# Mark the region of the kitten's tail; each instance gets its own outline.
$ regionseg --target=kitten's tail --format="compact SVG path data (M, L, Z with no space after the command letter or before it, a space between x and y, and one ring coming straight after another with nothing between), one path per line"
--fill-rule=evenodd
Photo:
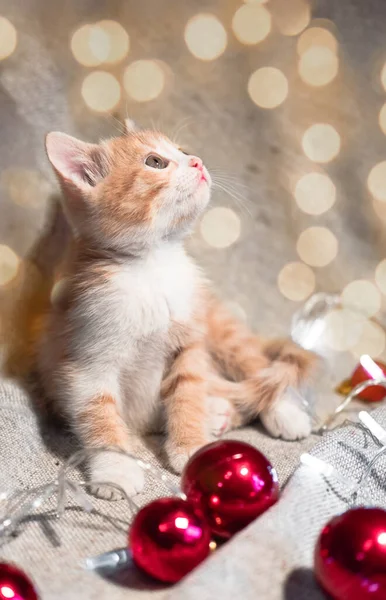
M6 375L13 377L22 377L27 375L33 367L37 342L45 322L45 318L50 304L51 293L55 280L57 270L62 261L70 243L71 231L64 214L59 197L54 197L43 229L41 234L24 260L18 277L10 293L0 342L2 347L3 369Z
M274 340L266 343L264 352L270 361L267 367L263 368L252 378L237 382L230 381L215 375L211 379L210 384L209 395L223 397L231 401L246 418L256 417L262 410L280 398L288 387L298 389L304 384L308 384L316 370L319 361L316 356L298 346L290 340Z

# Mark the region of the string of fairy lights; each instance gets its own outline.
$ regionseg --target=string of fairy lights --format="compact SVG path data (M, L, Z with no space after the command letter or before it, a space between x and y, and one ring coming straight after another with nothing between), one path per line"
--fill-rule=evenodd
M339 77L339 46L334 25L326 20L313 22L309 0L246 0L235 11L229 23L223 23L217 15L203 13L197 14L181 25L181 35L190 54L198 61L217 61L226 52L231 35L243 46L257 47L273 34L296 37L295 61L300 84L310 86L316 92ZM108 19L81 25L69 34L69 54L85 72L78 91L79 100L86 108L98 114L112 113L127 97L134 102L145 103L160 97L170 84L173 67L158 59L130 60L131 46L135 44L135 31L127 31L122 23ZM363 279L350 282L342 292L342 309L331 313L327 320L327 337L333 350L349 350L356 355L367 353L375 357L386 350L386 337L382 328L372 319L381 311L382 295L386 295L386 258L375 267L373 281ZM298 210L315 220L332 209L337 201L337 188L328 172L329 164L339 160L342 145L341 132L335 124L323 121L310 124L302 133L298 150L306 160L306 166L288 186ZM299 233L296 243L297 260L284 264L277 277L278 289L284 297L295 302L305 301L316 290L318 269L330 266L339 254L339 240L332 230L315 222ZM245 92L258 110L272 112L280 109L298 82L275 66L267 64L251 72L245 84ZM5 169L0 175L0 184L5 188L10 199L17 204L42 210L50 190L42 175L31 169ZM199 229L201 237L210 247L219 250L229 247L240 239L242 228L240 216L230 208L218 206L210 209L203 217ZM368 173L366 182L375 214L386 224L386 160L373 165ZM0 16L0 60L4 61L16 54L23 41L22 31L19 36L13 23L5 16ZM0 244L0 286L4 289L16 279L23 262L12 248ZM379 129L386 135L386 101L378 112ZM386 62L379 73L379 82L386 92ZM353 306L361 312L363 320L351 311ZM122 76L117 76L117 65Z

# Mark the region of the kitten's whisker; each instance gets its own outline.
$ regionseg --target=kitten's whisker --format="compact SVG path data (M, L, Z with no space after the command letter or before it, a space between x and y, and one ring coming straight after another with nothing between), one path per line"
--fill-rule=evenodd
M242 200L247 201L245 202L250 202L249 198L246 197L243 191L244 190L239 190L239 189L228 182L220 181L216 180L214 183L224 188L228 189Z
M161 134L161 133L166 131L166 129L163 125L161 118L159 116L155 122L153 118L150 121L151 129L156 132Z
M233 176L229 174L224 173L220 173L211 169L210 168L210 172L214 174L212 175L219 177L232 181L236 181L240 183L242 185L244 185L237 176Z
M221 183L217 182L218 183L214 183L214 187L216 187L226 193L237 202L241 209L245 209L245 210L251 218L253 218L252 214L244 202L245 202L245 199L234 192L227 187L222 185Z
M213 179L216 179L231 183L243 188L247 189L251 189L251 187L241 182L237 176L230 175L226 173L217 172L216 170L210 169L209 170L210 174L213 175Z
M120 130L122 134L125 134L126 132L126 127L124 122L122 122L117 118L113 115L112 116L114 121L117 125L117 126Z
M175 143L177 143L177 139L181 132L192 123L193 119L191 116L187 116L180 120L180 121L176 126L170 136L170 139Z
M251 187L241 183L239 181L219 176L215 174L212 174L212 178L214 181L218 181L227 184L232 185L235 189L239 188L241 192L242 191L246 190L251 191Z
M233 184L232 183L214 178L213 181L213 185L216 186L224 188L228 191L228 190L232 192L234 195L238 197L240 201L244 202L244 203L252 205L253 203L250 199L245 196L243 192L245 190L240 190Z
M233 187L228 184L225 184L221 182L217 182L217 185L222 188L228 190L230 193L231 191L233 195L240 199L240 201L250 202L249 199L248 199L236 189L232 188Z
M183 134L183 130L187 128L189 126L187 125L183 127L182 127L178 133L172 138L171 139L174 144L179 147L186 145L181 137L182 132Z
M227 168L211 167L211 171L215 172L219 174L235 177L237 177L235 173L230 172Z
M238 175L234 174L233 173L226 170L221 170L214 168L210 168L210 171L219 176L220 176L240 181L240 179Z
M120 136L124 133L121 128L117 126L114 122L111 122L109 123L112 127Z
M123 125L113 114L108 114L110 115L102 114L103 117L108 123L111 126L121 135L123 134L123 130L124 126Z

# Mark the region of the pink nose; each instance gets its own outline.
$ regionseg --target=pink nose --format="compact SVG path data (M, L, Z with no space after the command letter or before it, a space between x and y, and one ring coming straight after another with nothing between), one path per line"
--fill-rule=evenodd
M189 166L196 168L200 171L203 171L203 163L201 159L197 157L193 156L192 156L189 161Z

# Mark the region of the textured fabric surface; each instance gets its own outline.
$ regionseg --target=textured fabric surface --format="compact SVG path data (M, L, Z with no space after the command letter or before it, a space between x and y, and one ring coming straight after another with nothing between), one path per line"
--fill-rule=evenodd
M114 573L92 573L84 570L84 558L126 546L128 528L133 513L125 502L110 503L93 499L94 513L87 514L71 501L62 519L55 519L53 502L46 502L38 515L32 516L22 523L16 536L6 540L0 547L0 556L21 566L33 577L44 600L70 600L75 597L90 600L103 597L119 600L125 598L205 599L241 597L246 600L262 597L266 600L322 600L323 596L314 582L312 571L312 557L316 537L329 518L349 507L348 485L358 480L378 448L370 437L360 428L349 425L327 434L321 439L314 435L300 443L287 443L271 439L255 427L232 433L232 437L254 444L266 454L277 468L281 484L285 484L292 472L296 470L276 505L213 555L198 569L177 586L166 588L150 582L133 567ZM3 436L0 451L0 491L37 486L54 479L63 460L77 450L75 442L67 433L51 428L41 430L29 406L27 395L13 384L3 382L0 386L0 430ZM372 472L364 492L359 498L367 503L385 504L386 500L383 484L385 459L381 458ZM343 483L338 476L327 480L307 466L298 466L300 454L308 451L334 466L348 483ZM165 486L149 478L145 492L136 500L138 507L156 497L171 493ZM155 437L148 441L149 451L143 458L162 468L161 440ZM373 413L380 424L386 426L386 408L381 408ZM170 476L172 481L178 482L176 477Z
M336 467L339 476L326 479L308 466L302 465L296 471L277 504L208 560L205 566L192 574L166 597L170 600L176 600L180 598L207 600L214 598L232 598L236 596L248 600L259 598L266 600L321 600L325 597L314 580L312 568L315 542L321 530L329 519L352 506L349 485L358 481L379 448L373 441L370 435L352 425L348 425L326 434L310 453ZM383 455L373 469L365 487L361 489L357 501L385 507L386 497L384 482L385 460ZM373 416L381 425L386 426L386 407L373 411Z
M59 522L52 513L54 506L48 502L42 509L44 516L32 517L20 527L20 532L15 539L8 540L0 549L0 556L8 560L13 560L31 574L42 594L42 600L69 600L73 598L91 599L105 597L116 599L135 597L162 597L166 590L159 590L133 568L118 577L119 582L110 583L99 575L86 572L81 566L85 558L126 545L128 526L133 514L125 501L114 503L92 499L96 510L90 516L72 504ZM63 460L77 450L76 443L68 433L51 428L41 428L29 406L27 395L14 384L5 382L0 385L0 429L2 442L0 446L0 489L13 490L17 488L34 487L54 479ZM228 436L252 443L265 453L277 468L280 482L284 484L296 466L300 453L312 447L315 442L316 435L297 443L279 442L270 438L256 426L233 432ZM149 476L145 492L135 500L139 507L156 497L170 494L169 489ZM143 459L162 467L161 439L154 437L147 440L149 448ZM179 478L171 476L171 480L177 483Z

